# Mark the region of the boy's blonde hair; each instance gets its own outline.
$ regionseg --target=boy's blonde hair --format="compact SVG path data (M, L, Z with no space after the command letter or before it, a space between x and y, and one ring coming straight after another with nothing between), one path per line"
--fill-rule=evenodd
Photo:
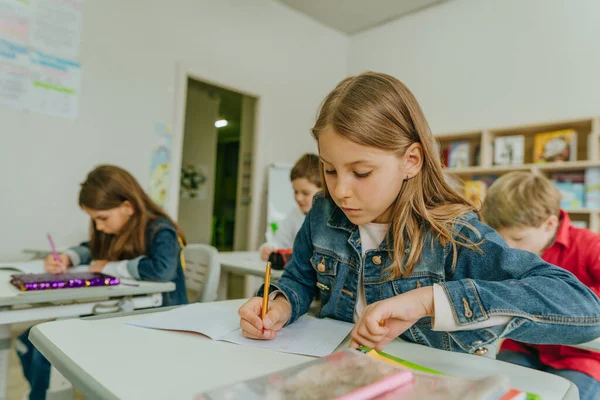
M494 182L489 189L482 208L482 215L486 224L495 229L519 227L540 227L550 216L559 215L561 199L561 194L558 189L549 179L537 173L518 171L504 175Z
M387 74L372 72L367 72L360 75L343 79L322 103L312 134L318 143L320 132L329 127L345 138L355 143L384 150L402 157L413 143L420 143L423 153L423 163L420 173L404 183L392 208L391 228L394 240L393 247L395 262L391 265L392 277L408 277L421 259L427 233L431 232L432 239L439 240L442 245L450 245L453 250L453 269L456 264L458 245L480 251L478 245L460 233L453 233L464 226L477 233L474 227L458 218L476 209L471 202L451 188L444 177L439 155L435 149L434 140L424 115L415 97L407 87L397 79ZM325 183L323 167L321 162L322 179ZM327 188L324 184L323 193L328 196ZM403 260L406 250L407 258Z
M290 180L293 181L297 179L305 178L311 183L320 188L322 187L321 175L319 165L320 165L320 161L319 157L315 154L311 153L306 153L297 160L291 171L290 176Z

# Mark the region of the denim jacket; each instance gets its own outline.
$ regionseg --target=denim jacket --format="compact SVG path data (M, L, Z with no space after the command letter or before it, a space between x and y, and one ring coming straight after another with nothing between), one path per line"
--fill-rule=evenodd
M452 268L453 252L451 244L444 246L429 233L423 247L422 258L408 278L391 279L391 274L386 271L394 259L393 249L389 248L385 239L377 250L368 250L363 258L358 227L349 221L341 209L329 198L320 194L315 197L313 206L295 240L293 255L280 280L272 284L271 291L281 290L291 305L292 313L289 324L307 312L315 295L320 292L321 306L317 316L352 322L360 275L363 277L366 302L370 304L424 286L440 285L449 299L454 319L460 327L486 320L497 315L513 317L508 324L481 329L449 332L433 331L431 317L423 318L400 336L404 340L446 350L472 353L486 345L496 345L499 339L507 337L523 342L543 344L574 344L586 342L600 337L600 301L596 295L567 271L547 263L533 253L510 248L493 229L480 222L476 214L471 212L460 218L476 229L478 233L458 223L453 235L462 234L475 243L483 241L480 247L483 253L458 245L456 267Z
M127 270L135 279L144 281L173 282L176 286L175 291L163 293L163 301L162 306L168 306L179 305L188 303L185 284L185 278L180 257L182 249L174 226L166 218L157 218L148 224L146 231L146 240L147 254L127 261ZM83 264L90 264L92 260L91 252L86 242L76 247L71 248L66 252L71 258L74 265Z

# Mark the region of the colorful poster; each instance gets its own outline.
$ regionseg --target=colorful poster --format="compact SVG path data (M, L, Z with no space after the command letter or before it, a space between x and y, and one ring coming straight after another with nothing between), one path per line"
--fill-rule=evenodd
M149 194L152 199L159 205L164 208L166 204L169 182L170 165L171 161L173 136L170 128L163 124L156 124L155 129L155 135L156 145L152 155L150 181Z
M60 57L71 59L77 59L82 27L83 4L83 0L30 0L31 8L31 27L29 37L29 43L34 49Z
M18 110L36 112L48 115L73 119L77 116L81 82L81 66L77 59L81 31L83 0L0 0L0 106Z

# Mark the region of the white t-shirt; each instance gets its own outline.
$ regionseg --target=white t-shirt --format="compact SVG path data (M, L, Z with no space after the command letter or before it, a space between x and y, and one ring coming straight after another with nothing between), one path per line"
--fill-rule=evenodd
M295 207L280 224L275 234L271 240L261 245L260 250L266 246L275 249L289 249L293 248L294 241L305 219L305 214L297 207Z
M448 332L462 330L473 330L493 326L508 324L513 317L499 315L490 317L488 320L464 326L460 326L453 318L452 309L450 302L441 286L437 284L433 284L434 304L434 316L433 329L437 331L444 331ZM372 223L369 223L358 226L361 240L362 256L364 257L367 251L377 249L384 240L389 229L389 224ZM361 273L359 280L359 285L353 320L358 322L367 305L365 294L363 278L364 273Z

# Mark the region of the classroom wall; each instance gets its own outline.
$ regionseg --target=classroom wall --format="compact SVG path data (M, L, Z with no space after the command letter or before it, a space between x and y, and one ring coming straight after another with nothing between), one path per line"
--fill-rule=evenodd
M349 71L354 74L368 69L389 73L403 80L415 94L421 104L434 132L448 132L600 115L600 2L596 0L565 1L561 0L452 0L410 15L385 25L352 37L349 55Z
M45 232L52 232L57 246L68 246L86 238L88 226L87 218L77 207L78 186L89 170L99 163L115 163L131 171L144 187L148 187L155 123L173 124L175 75L178 63L183 63L211 82L234 88L242 82L260 97L259 150L255 155L256 168L252 184L256 188L252 218L261 221L265 168L269 163L287 161L316 148L309 133L319 103L334 85L346 75L348 38L284 6L270 0L180 0L173 2L159 0L85 1L80 59L84 68L78 118L74 121L0 108L0 224L2 232L0 243L0 258L9 258L27 247L48 248ZM254 243L261 243L264 235L260 232Z

